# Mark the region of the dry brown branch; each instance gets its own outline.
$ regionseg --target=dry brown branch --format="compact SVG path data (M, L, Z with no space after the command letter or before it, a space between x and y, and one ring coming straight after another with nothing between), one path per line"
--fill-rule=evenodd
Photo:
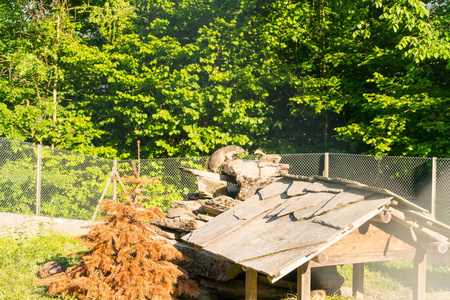
M108 210L108 215L102 219L105 223L93 226L91 230L83 237L83 245L91 250L84 252L79 265L69 268L66 272L40 280L41 284L49 287L47 294L53 296L65 294L70 297L78 297L78 299L175 299L183 293L196 299L200 293L196 283L188 279L186 271L172 262L183 259L182 255L174 246L158 236L152 228L146 222L157 219L164 219L164 213L158 208L143 209L140 205L129 202L122 203L110 200L103 203L102 210Z

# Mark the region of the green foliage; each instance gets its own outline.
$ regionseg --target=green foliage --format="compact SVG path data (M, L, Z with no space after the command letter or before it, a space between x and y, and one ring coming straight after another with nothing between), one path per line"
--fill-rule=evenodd
M448 114L450 65L449 1L433 0L425 4L419 0L305 1L290 0L212 1L95 0L87 3L77 0L36 0L29 6L30 0L0 0L0 136L111 158L135 159L135 142L141 139L143 158L207 156L222 145L231 144L243 146L250 153L259 148L269 153L343 151L383 155L448 156L446 119Z

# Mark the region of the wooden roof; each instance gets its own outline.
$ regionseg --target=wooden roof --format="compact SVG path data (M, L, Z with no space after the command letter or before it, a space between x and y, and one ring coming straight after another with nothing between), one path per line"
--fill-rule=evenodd
M448 242L450 235L450 227L437 221L424 209L386 190L367 186L351 181L340 179L331 179L323 177L303 178L291 175L287 175L274 183L260 190L255 195L224 213L216 217L200 228L183 237L184 240L208 251L246 267L267 275L273 283L314 257L381 212L394 205L406 213L415 215L432 227L431 232L437 236L435 240Z

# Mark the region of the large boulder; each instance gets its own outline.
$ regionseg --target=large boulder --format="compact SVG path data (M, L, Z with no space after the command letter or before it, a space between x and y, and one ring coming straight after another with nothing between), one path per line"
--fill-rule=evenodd
M236 197L237 200L245 200L256 194L257 191L262 188L273 183L274 182L280 178L278 177L256 177L238 176L237 181L240 185L240 189L238 194Z
M183 217L177 217L172 219L168 218L161 220L155 220L154 219L153 224L159 227L165 227L167 228L180 230L189 232L194 230L200 227L205 224L205 222L200 220L181 216Z
M62 263L61 263L57 261L50 261L46 263L39 269L39 276L44 279L57 274L65 271L65 268Z
M166 213L166 217L169 218L186 217L190 217L194 218L199 214L205 214L205 212L203 208L203 203L207 201L205 200L194 200L190 201L175 201L171 203Z

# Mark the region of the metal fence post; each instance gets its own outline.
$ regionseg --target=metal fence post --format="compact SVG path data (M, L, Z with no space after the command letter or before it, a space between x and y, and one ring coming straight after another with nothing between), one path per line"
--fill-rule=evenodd
M38 146L37 161L37 172L36 191L36 215L39 216L40 214L41 193L41 171L42 151L42 145L39 144Z
M324 165L323 176L325 177L329 177L329 153L327 152L325 153L324 154Z
M433 217L436 217L436 194L437 174L437 159L438 158L434 157L432 159L432 176L431 195L431 213Z

